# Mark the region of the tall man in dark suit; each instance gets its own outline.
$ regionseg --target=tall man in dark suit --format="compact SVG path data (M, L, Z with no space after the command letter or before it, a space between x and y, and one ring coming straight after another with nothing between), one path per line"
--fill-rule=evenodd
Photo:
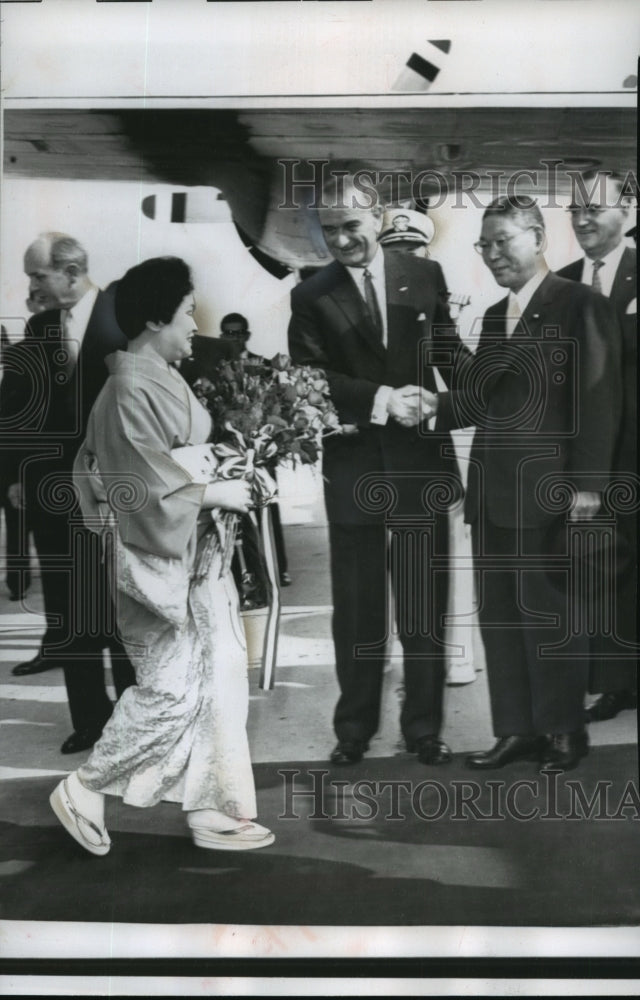
M611 172L599 171L584 175L575 185L574 197L569 208L573 230L585 255L557 272L563 277L589 285L609 298L615 309L623 332L623 351L622 422L614 456L614 474L624 477L625 473L637 473L637 392L637 250L626 245L623 235L629 224L630 203L623 190L624 178ZM600 581L604 591L602 599L608 601L615 591L615 636L596 636L593 645L588 690L601 695L587 711L589 722L614 718L622 709L637 708L637 550L638 544L637 513L618 512L617 523L630 552L630 564L618 579L607 577Z
M544 258L545 230L542 214L533 199L500 197L485 210L480 239L475 246L499 285L510 290L508 296L486 311L476 355L463 360L455 391L438 396L437 426L477 426L470 457L465 518L471 525L478 584L480 625L485 647L494 731L498 739L492 749L467 757L468 766L478 769L498 768L518 759L539 759L541 772L572 769L589 750L582 706L587 684L589 641L584 622L580 576L569 561L577 541L570 533L596 514L607 482L619 420L620 371L616 323L608 302L588 289L550 274Z
M102 292L89 280L87 254L75 238L59 233L45 233L35 240L25 252L24 268L29 280L30 296L43 311L30 320L27 339L14 347L15 359L2 387L4 417L15 422L6 426L12 446L14 482L9 491L14 503L27 506L40 565L47 626L39 654L31 661L17 665L12 671L15 676L31 675L62 664L74 731L61 747L63 754L89 749L97 739L113 708L105 688L102 649L109 646L117 695L135 680L133 669L115 633L104 568L90 534L82 526L72 488L72 464L84 435L88 414L108 375L103 358L128 343L116 323L112 296Z
M451 752L440 738L444 675L443 619L447 601L447 504L459 497L460 484L450 436L430 432L423 403L426 388L436 388L429 350L440 344L448 363L461 346L448 314L444 277L438 264L404 254L384 252L377 244L383 214L380 206L363 207L363 197L346 178L343 192L327 189L318 218L334 261L293 289L289 341L292 360L324 369L342 423L354 431L327 439L322 461L329 528L333 608L333 634L340 694L333 721L338 740L330 760L339 765L360 761L378 727L387 623L387 570L391 562L397 625L404 652L405 694L400 723L407 748L427 765L448 763Z

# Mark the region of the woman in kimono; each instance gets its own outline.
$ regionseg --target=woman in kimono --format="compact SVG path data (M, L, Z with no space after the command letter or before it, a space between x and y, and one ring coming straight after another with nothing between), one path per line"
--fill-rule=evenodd
M222 572L221 546L211 543L219 510L246 513L251 499L246 480L197 483L174 458L171 450L207 442L211 431L211 419L174 366L191 353L195 304L189 267L179 258L164 257L146 261L128 271L116 288L116 317L129 342L127 352L118 351L107 359L110 375L90 414L86 438L76 460L74 476L86 525L103 534L106 555L114 557L114 594L119 632L134 666L137 684L125 691L85 764L58 784L49 801L66 830L91 854L105 855L111 845L104 821L104 794L121 795L125 803L145 807L163 800L181 802L196 846L226 850L246 850L270 845L275 835L255 822L256 800L246 729L248 706L247 656L236 591L229 571Z

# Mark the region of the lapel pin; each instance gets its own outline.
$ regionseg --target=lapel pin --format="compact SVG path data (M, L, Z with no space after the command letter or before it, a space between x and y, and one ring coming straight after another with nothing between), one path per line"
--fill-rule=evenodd
M399 288L399 292L405 292L408 290L408 286L403 286Z
M533 314L532 315L532 319L534 319L536 320L540 318L540 314L535 313Z

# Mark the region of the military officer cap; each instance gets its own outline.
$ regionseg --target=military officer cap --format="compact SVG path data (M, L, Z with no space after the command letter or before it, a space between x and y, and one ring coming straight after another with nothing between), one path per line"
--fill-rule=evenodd
M402 208L385 210L383 224L379 239L380 244L385 245L401 244L428 245L432 240L435 233L435 228L431 219L427 216L414 210Z

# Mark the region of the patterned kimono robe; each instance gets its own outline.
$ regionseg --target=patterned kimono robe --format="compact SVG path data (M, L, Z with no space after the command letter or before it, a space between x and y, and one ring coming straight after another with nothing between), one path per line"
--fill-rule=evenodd
M86 526L98 531L107 509L116 513L120 540L151 563L157 583L146 594L131 588L119 562L114 587L118 628L136 673L137 684L124 692L91 755L78 772L83 783L92 790L121 795L126 803L149 807L162 799L182 802L184 810L212 808L242 819L256 817L256 800L246 731L248 690L246 646L232 576L220 573L221 559L216 553L205 577L193 573L212 522L211 512L200 510L204 486L196 484L172 456L172 449L207 442L211 427L210 418L177 371L159 358L119 352L106 359L111 374L92 410L85 439L73 468Z

